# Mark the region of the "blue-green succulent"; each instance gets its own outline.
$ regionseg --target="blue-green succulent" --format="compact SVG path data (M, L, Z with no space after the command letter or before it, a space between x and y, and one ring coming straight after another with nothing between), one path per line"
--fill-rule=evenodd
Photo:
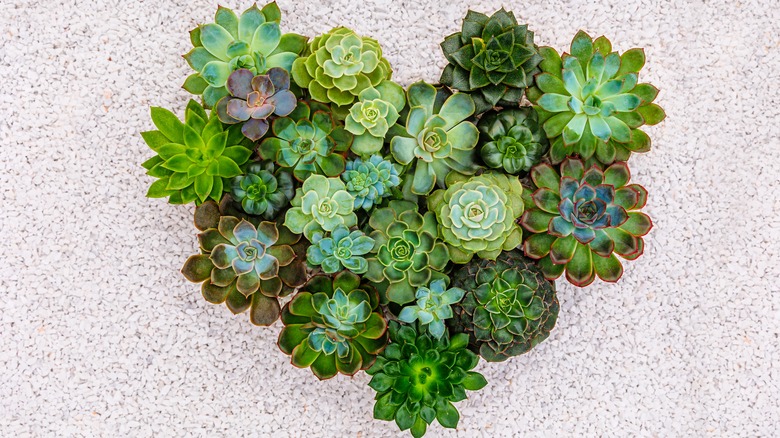
M383 199L392 195L391 189L401 184L400 175L402 169L399 165L383 158L379 155L373 155L365 160L358 158L347 162L345 172L341 175L346 184L347 191L355 197L355 209L363 208L365 210L369 210Z
M418 320L420 324L427 327L432 336L438 339L444 335L446 329L444 320L454 317L451 305L459 302L463 298L465 290L455 287L447 289L447 281L444 279L439 279L431 282L430 287L422 287L417 290L416 295L416 303L403 308L400 313L398 319L403 322L411 324Z
M329 237L322 237L316 236L307 251L307 261L314 266L321 266L323 272L330 274L336 273L345 268L357 274L364 274L368 268L368 263L364 256L372 250L374 245L374 239L367 236L360 230L350 231L345 225L339 225L331 232Z

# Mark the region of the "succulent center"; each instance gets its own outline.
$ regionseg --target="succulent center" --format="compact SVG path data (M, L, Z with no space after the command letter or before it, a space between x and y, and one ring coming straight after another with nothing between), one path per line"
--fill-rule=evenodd
M593 201L587 201L580 203L577 207L577 216L582 222L591 223L598 218L599 209L597 204Z
M249 199L256 200L260 200L265 198L267 194L267 188L265 184L259 183L261 184L254 184L250 186L246 189L246 195Z
M486 207L484 201L480 200L471 203L466 206L465 211L468 218L469 219L474 222L481 222L484 218L486 214Z
M389 243L390 245L390 252L393 259L397 261L403 261L410 260L413 254L413 248L410 242L399 238L392 238Z
M260 259L265 254L262 250L263 247L261 243L254 239L249 242L243 242L236 247L239 259L247 262L251 262Z
M502 64L509 56L507 52L502 50L487 50L485 59L488 66L498 66Z
M332 217L336 215L337 209L334 201L328 198L319 201L317 205L317 211L323 216L328 217Z
M350 249L345 247L337 247L334 253L338 259L346 259L351 258L352 254Z
M304 163L313 162L316 158L316 154L313 153L315 144L313 140L308 138L297 138L292 142L291 149L299 155L303 156L302 158Z
M423 141L423 144L426 151L431 152L435 152L439 150L442 146L443 142L441 138L437 132L433 131L430 131L425 134Z
M258 74L264 66L265 62L263 55L256 52L255 56L246 54L234 57L229 63L233 71L240 69L249 69L254 74Z
M352 176L351 182L354 188L354 190L359 191L363 190L367 185L368 180L368 176L366 174L360 173L355 172Z
M512 309L513 299L512 295L509 293L512 291L501 291L496 294L495 301L497 306L502 313L508 313Z
M251 91L247 96L247 105L250 107L259 107L265 104L265 100L266 100L265 96L258 91Z
M379 111L372 105L370 106L364 106L363 111L362 110L363 114L365 120L371 122L376 122L376 121L379 117Z
M416 384L422 386L427 387L432 381L436 381L439 377L434 365L424 362L412 366L412 370L413 372L412 377Z

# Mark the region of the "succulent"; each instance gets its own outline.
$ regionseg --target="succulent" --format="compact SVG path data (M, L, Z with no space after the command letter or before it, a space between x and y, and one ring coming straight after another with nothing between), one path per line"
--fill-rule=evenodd
M438 279L431 282L430 287L422 287L417 290L416 296L417 302L413 305L404 307L397 318L402 322L411 324L418 320L421 326L427 326L429 332L434 338L439 339L444 335L446 329L444 320L454 317L451 305L457 303L464 297L465 290L455 287L447 289L447 281L444 279Z
M490 168L502 170L510 174L526 173L535 165L539 163L549 147L548 141L539 125L536 112L530 108L524 107L517 109L506 109L487 113L482 116L477 126L481 134L481 155L484 162Z
M474 124L465 120L474 113L474 102L468 94L458 93L448 96L444 90L437 91L435 87L423 82L417 82L409 87L407 94L410 109L406 122L405 128L396 130L392 134L390 149L394 159L404 165L415 164L411 185L411 192L417 195L427 195L437 183L440 187L445 187L445 179L451 171L466 175L474 174L479 167L474 161L479 132Z
M275 67L268 70L266 74L256 76L248 69L238 69L230 75L226 84L229 94L218 101L215 109L221 122L228 124L234 124L241 123L242 133L252 141L256 141L265 135L269 127L268 119L274 116L287 116L295 109L297 102L295 95L289 89L290 83L289 74L282 68Z
M562 57L550 47L539 48L544 60L540 65L543 73L536 77L537 90L529 90L529 99L534 103L547 136L551 142L550 158L554 164L560 163L566 156L578 155L585 159L595 156L601 163L610 164L616 160L626 161L632 152L647 152L650 148L650 138L639 127L645 124L652 125L659 123L666 116L660 106L652 103L658 93L658 89L650 84L638 84L638 74L645 62L644 49L631 49L620 55L612 50L610 41L602 36L594 40L581 30L574 38L571 44L571 55L565 53Z
M377 358L373 366L366 371L372 378L368 385L377 392L373 418L395 422L401 430L411 429L412 436L418 438L424 435L428 426L436 419L443 427L456 429L460 416L453 403L467 399L466 390L477 391L488 384L483 375L472 370L478 363L479 357L467 349L468 334L446 335L436 339L412 326L403 326L391 320L388 330L391 342Z
M274 120L272 127L272 135L266 137L257 150L262 159L273 160L282 167L291 168L296 179L304 182L311 174L323 174L327 176L338 176L345 170L345 155L352 141L352 135L341 126L336 124L328 108L322 104L300 102L294 111L287 117Z
M496 106L506 107L519 105L525 89L531 85L535 74L539 72L538 65L542 60L533 41L535 35L527 29L527 25L519 25L512 12L508 12L502 9L489 16L469 10L463 22L461 31L447 37L441 45L443 52L449 63L442 74L440 82L452 88L471 93L476 105L476 113L480 114Z
M263 164L258 162L254 162L248 166L245 174L235 177L232 182L231 193L235 201L239 202L245 212L251 215L261 215L268 220L274 219L280 210L288 205L294 196L294 187L291 175L287 172L280 169L274 172L274 167L272 163Z
M548 337L556 322L559 310L554 284L546 279L532 260L523 257L520 249L501 253L495 261L475 260L455 271L452 278L453 284L468 291L459 305L455 306L455 315L449 327L456 332L467 332L470 337L470 347L487 361L498 362L525 353Z
M358 101L351 106L345 121L345 128L356 136L351 148L352 152L358 155L365 156L379 152L382 148L385 136L391 126L395 124L399 117L399 112L403 110L406 102L404 91L402 87L394 82L387 80L374 87L367 88L358 94Z
M372 257L368 258L368 270L364 276L371 281L381 284L380 288L383 292L383 302L389 301L399 304L405 304L414 300L417 288L428 285L431 281L447 277L442 272L449 261L449 254L446 246L439 240L436 219L432 212L427 212L422 216L418 211L418 206L412 202L394 200L389 202L389 206L374 211L370 216L369 225L372 231L370 235L375 241Z
M582 287L593 283L596 275L604 281L615 282L622 276L623 268L615 253L628 260L634 260L644 252L644 242L642 238L653 227L650 218L639 210L646 204L647 192L641 185L629 184L630 172L626 163L618 162L603 170L596 164L586 170L582 161L577 159L566 159L560 166L560 174L548 164L541 164L532 169L531 176L538 189L525 199L526 209L521 221L522 226L531 233L538 233L527 238L523 246L526 256L539 260L539 265L547 279L557 279L565 269L567 280L573 284Z
M231 73L240 69L248 69L254 75L265 74L270 68L279 67L289 71L294 61L305 49L308 38L295 34L282 34L279 27L281 13L276 3L272 2L260 9L255 5L243 12L239 18L232 10L219 6L215 16L215 22L199 26L190 32L190 38L194 48L183 57L196 72L188 77L183 86L188 92L202 96L206 108L214 107L220 99L228 95L226 84Z
M286 212L285 225L295 233L302 233L310 241L315 240L315 235L324 231L334 231L338 225L344 225L348 228L357 225L357 218L354 212L354 197L346 191L346 186L339 178L329 178L319 175L312 175L304 181L302 188L298 188L292 202L292 207Z
M358 230L350 231L345 225L337 225L329 237L316 237L307 251L307 261L314 266L321 266L324 273L331 274L336 273L345 268L357 274L364 274L368 268L368 264L364 256L370 252L374 245L374 240Z
M154 198L168 197L171 204L202 203L208 199L221 200L225 183L229 183L228 179L243 174L239 166L247 162L252 153L251 145L238 128L224 128L214 112L209 116L201 105L191 99L187 106L184 124L170 111L157 107L151 107L151 118L158 130L141 133L147 145L157 154L142 164L148 175L158 178L148 190L147 197Z
M345 171L341 176L346 184L347 191L355 197L355 209L363 208L365 210L369 210L383 198L390 196L392 189L400 184L400 166L384 159L379 155L373 155L364 161L358 158L347 162Z
M344 271L334 278L318 275L307 282L282 311L282 321L284 325L279 337L278 345L283 352L292 356L292 364L302 368L309 367L319 379L329 379L338 373L353 375L358 371L370 367L374 362L377 354L383 350L387 343L387 323L381 313L378 295L375 289L369 285L361 283L357 275Z
M434 211L439 224L440 234L449 247L449 253L453 262L461 264L468 262L475 254L482 259L495 260L501 251L510 250L521 244L522 236L521 228L514 222L523 214L522 186L517 178L494 172L489 172L484 174L455 182L445 190L436 190L427 200L429 211Z

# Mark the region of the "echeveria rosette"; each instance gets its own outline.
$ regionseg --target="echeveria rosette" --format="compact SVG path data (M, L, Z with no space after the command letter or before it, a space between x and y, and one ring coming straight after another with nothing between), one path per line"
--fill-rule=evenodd
M330 274L337 273L343 269L347 269L357 274L364 274L369 267L365 257L373 248L375 241L360 230L350 231L345 225L339 225L326 237L315 236L311 246L307 249L307 260L311 266L320 266L323 272Z
M392 195L392 189L401 184L400 175L402 171L399 165L383 158L379 155L373 155L364 160L357 158L347 162L345 171L341 176L346 184L347 191L355 197L355 210L361 208L368 211L383 199Z
M275 67L268 70L266 74L256 76L248 69L238 69L230 75L226 85L230 94L219 100L216 106L216 111L221 121L227 124L241 124L242 133L252 141L256 141L265 135L269 127L269 119L274 116L286 116L294 110L297 104L296 96L289 90L290 81L288 72L281 68Z
M397 121L400 113L404 108L406 101L403 88L394 82L387 80L374 87L365 89L358 95L358 101L351 106L345 121L345 128L356 136L351 148L352 152L360 156L367 156L379 152L384 144L384 138L388 131Z
M447 281L444 279L439 279L431 282L430 287L422 287L417 290L416 295L416 301L414 305L407 306L402 309L398 317L401 322L410 324L419 321L420 325L427 327L428 331L434 338L439 339L443 336L446 330L444 320L454 317L451 305L459 302L463 298L465 291L457 287L447 288Z
M534 234L527 238L523 246L526 256L537 259L546 278L554 280L566 270L566 279L574 285L582 287L592 284L597 274L603 281L615 282L622 276L623 268L616 254L627 260L635 260L645 251L642 237L650 231L653 224L647 215L638 211L646 204L647 192L641 185L629 184L630 176L628 166L622 162L615 163L603 170L596 164L586 170L581 160L569 158L560 165L560 174L549 165L541 163L530 172L537 189L526 201L526 211L520 223L528 231Z
M147 193L147 197L154 198L168 197L171 204L203 203L208 199L219 201L222 197L225 186L229 184L229 179L242 174L240 166L248 161L252 153L252 145L242 134L238 127L225 128L213 111L209 116L202 106L193 100L189 100L185 114L184 124L170 111L157 107L151 107L151 118L158 130L141 133L145 142L157 154L142 164L149 175L159 179L152 184Z
M467 119L474 114L474 102L468 94L462 93L449 94L444 90L437 90L434 86L423 82L417 82L409 87L407 94L410 109L404 127L396 125L396 129L391 130L390 150L395 160L404 165L414 164L411 181L411 192L417 195L428 195L436 185L443 188L448 174L452 172L468 175L474 174L479 168L475 161L475 150L479 137L479 132L476 126Z
M414 300L417 289L427 285L432 281L447 277L442 272L450 259L447 246L439 240L436 219L433 212L420 213L416 204L410 202L393 200L389 202L389 206L374 211L369 218L369 227L373 230L370 235L375 241L371 257L367 259L369 265L365 277L376 284L382 294L383 302L391 302L403 305Z
M357 217L354 211L354 196L347 192L345 184L338 178L328 178L321 175L312 175L304 181L302 188L296 189L296 194L292 201L292 207L286 213L284 224L294 233L303 234L310 242L314 240L316 235L325 231L333 231L340 225L348 227L357 226Z
M578 155L586 160L594 156L603 164L627 160L632 152L647 152L650 148L650 140L646 133L638 128L644 125L655 125L664 119L665 114L661 107L653 103L659 90L651 84L638 82L638 74L645 62L644 49L631 49L620 55L612 50L611 43L603 36L594 40L581 30L571 42L570 54L559 55L554 49L547 47L539 48L544 60L540 65L543 73L536 77L536 89L529 90L529 99L534 103L547 136L551 143L550 158L553 164L560 163L566 156Z
M510 250L520 245L522 240L522 231L515 221L523 214L524 208L522 197L523 188L519 180L515 177L493 172L488 172L480 175L454 182L445 190L436 190L427 200L429 211L435 212L441 236L447 244L452 261L461 264L466 263L475 255L484 259L495 260L501 251Z
M240 69L247 69L254 75L264 74L271 68L278 67L290 71L294 60L305 50L308 38L292 33L282 34L279 27L281 13L276 3L272 2L260 9L255 5L244 11L239 18L232 10L219 6L215 16L215 22L199 26L190 32L190 38L194 48L183 57L196 72L188 77L183 86L188 92L202 96L206 108L214 107L220 99L228 95L226 84L231 73Z
M538 122L538 117L532 108L523 107L518 109L504 109L483 114L477 126L481 135L481 156L485 164L490 168L502 170L510 174L519 174L528 172L534 165L538 164L549 148L549 143Z
M234 178L231 187L231 193L235 201L241 204L242 209L249 215L260 215L269 220L275 219L280 210L287 206L293 198L295 192L292 177L289 173L281 169L274 171L273 163L264 163L254 162L248 166L244 174Z
M374 362L376 355L384 349L387 343L387 323L381 313L378 294L373 287L360 281L360 277L347 271L343 271L333 279L322 275L313 276L283 309L281 318L284 325L279 337L278 345L283 352L291 356L292 365L303 368L309 367L319 379L328 379L338 374L353 375L360 370L369 368Z
M263 159L275 161L279 166L292 169L295 177L300 181L305 181L312 173L328 176L338 176L345 170L345 156L354 137L335 121L328 107L323 104L300 102L290 116L274 120L272 127L272 135L267 136L258 147L258 153Z
M443 52L449 63L443 72L439 82L451 88L470 93L474 99L476 106L476 113L480 114L496 106L507 107L517 107L520 103L526 88L532 85L535 74L539 72L538 65L542 60L533 41L535 35L527 29L527 25L519 25L513 13L502 9L489 16L469 10L463 22L461 31L447 37L441 45Z
M473 391L479 390L487 385L486 379L479 373L472 371L478 363L479 357L467 349L468 335L459 333L451 337L446 334L437 339L412 325L402 325L395 321L391 321L388 328L390 343L366 372L373 377L368 385L377 392L373 413L375 419L394 421L401 430L409 430L414 437L419 438L424 435L428 426L436 419L443 427L456 429L460 416L453 403L467 399L466 390Z
M451 331L466 333L470 335L470 347L487 361L498 362L525 353L548 337L557 320L559 307L554 284L546 279L533 260L523 257L521 249L501 253L495 261L476 259L452 273L452 284L468 291L462 301L454 307L455 315L449 322Z

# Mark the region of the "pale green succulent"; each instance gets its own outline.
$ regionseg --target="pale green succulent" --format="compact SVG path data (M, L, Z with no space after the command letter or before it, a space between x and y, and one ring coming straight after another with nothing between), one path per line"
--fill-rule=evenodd
M369 210L383 199L392 195L391 189L400 184L400 166L377 155L372 155L368 160L357 159L347 162L346 171L342 174L342 178L346 183L347 191L355 196L355 209L361 208Z
M364 256L370 252L375 244L374 240L361 231L357 230L351 232L345 225L338 225L331 233L329 237L320 238L316 237L307 251L307 259L310 265L321 266L324 273L331 274L336 273L345 268L357 274L364 274L368 268L368 264Z
M303 187L296 190L296 194L292 202L292 208L287 211L284 224L294 233L303 234L309 241L313 241L317 233L335 230L337 226L342 225L349 227L357 225L357 217L354 212L354 196L347 192L345 184L339 178L330 178L320 175L312 175L303 182Z
M384 144L384 138L390 127L396 123L399 117L399 113L404 108L406 101L403 88L394 82L385 80L374 88L368 88L359 93L358 102L353 104L345 121L345 128L356 136L351 148L352 152L358 155L365 156L379 152Z
M447 288L447 282L443 279L439 279L431 282L430 287L422 287L417 290L416 295L417 300L415 304L403 308L398 317L400 321L410 324L419 319L420 324L427 327L432 336L438 339L442 338L446 329L444 320L454 317L451 305L457 303L463 298L465 291L459 288Z

